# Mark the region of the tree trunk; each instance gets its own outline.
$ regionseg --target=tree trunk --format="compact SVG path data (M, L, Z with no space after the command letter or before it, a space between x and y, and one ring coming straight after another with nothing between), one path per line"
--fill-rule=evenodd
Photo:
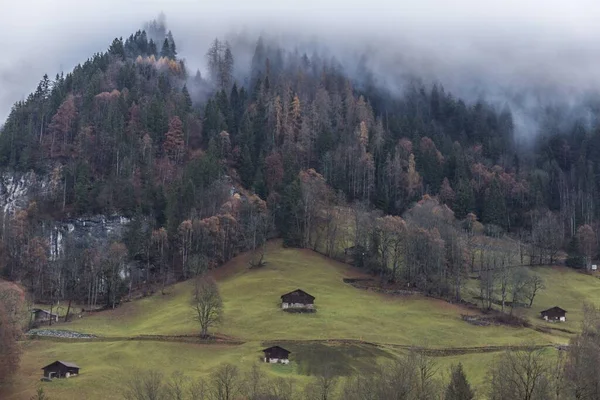
M67 310L65 317L65 322L68 322L69 318L70 312L72 301L72 299L69 299Z

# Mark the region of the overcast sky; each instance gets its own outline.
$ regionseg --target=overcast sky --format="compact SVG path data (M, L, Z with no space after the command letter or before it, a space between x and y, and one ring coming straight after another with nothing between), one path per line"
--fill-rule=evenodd
M180 56L187 58L193 68L199 67L208 42L215 36L233 31L254 34L262 31L275 36L280 34L318 38L336 48L357 51L369 46L374 54L373 67L383 75L393 74L399 64L439 81L464 96L488 85L502 88L537 87L556 89L568 95L600 87L600 0L371 0L367 1L341 0L208 0L0 0L0 25L5 30L0 39L0 123L4 120L14 102L23 98L34 89L44 72L52 76L63 69L66 73L94 52L105 50L114 36L127 36L163 11L178 43Z

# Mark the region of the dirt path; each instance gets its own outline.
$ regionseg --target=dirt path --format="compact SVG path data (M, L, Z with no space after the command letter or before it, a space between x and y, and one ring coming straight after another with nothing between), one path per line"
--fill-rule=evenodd
M410 350L436 357L451 356L466 354L470 354L500 352L508 350L517 350L531 348L531 345L474 346L470 347L426 347L400 344L371 342L355 339L331 338L333 339L291 340L289 339L256 341L264 343L293 344L306 344L315 343L337 345L356 345L371 346L384 349L386 348L404 350ZM190 343L204 345L221 345L238 346L247 342L239 339L223 337L219 337L214 339L203 339L198 336L192 335L142 335L126 337L103 337L69 338L57 336L47 336L29 335L27 340L40 340L65 343L96 342L144 341L151 341L177 343ZM532 346L537 349L546 348L563 348L567 345L544 344Z

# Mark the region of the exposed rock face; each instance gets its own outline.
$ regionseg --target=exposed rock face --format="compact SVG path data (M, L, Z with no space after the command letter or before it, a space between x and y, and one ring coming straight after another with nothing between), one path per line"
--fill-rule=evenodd
M74 218L59 221L54 221L47 227L49 246L49 260L56 260L63 251L67 236L77 243L90 243L95 242L101 245L106 244L113 240L120 240L124 232L125 227L130 221L125 217L118 215L107 216L103 215L96 215L88 217ZM27 207L32 198L43 198L51 193L51 180L47 177L40 177L33 172L19 173L5 172L0 175L0 207L4 214L13 214L16 210Z
M27 206L31 197L35 194L44 194L48 189L48 181L44 179L40 179L35 173L31 172L23 174L6 172L0 175L0 206L5 213L12 213L17 209L22 208Z
M64 249L64 243L67 236L76 242L81 243L87 243L100 242L107 243L113 240L120 240L124 232L127 225L130 221L129 219L119 215L108 216L100 215L78 218L61 221L57 221L51 230L50 235L50 256L51 260L56 260Z

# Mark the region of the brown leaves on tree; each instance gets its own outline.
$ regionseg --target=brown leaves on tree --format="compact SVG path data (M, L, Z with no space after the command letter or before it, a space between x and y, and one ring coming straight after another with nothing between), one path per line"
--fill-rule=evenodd
M77 113L74 95L68 95L65 101L61 105L52 119L49 128L51 135L49 146L50 157L60 156L62 150L70 140L70 138Z
M179 163L183 159L185 145L183 131L183 125L181 119L177 116L170 119L169 125L169 129L165 136L165 140L163 146L165 152L170 160L175 163Z
M20 348L17 341L20 335L19 314L22 306L23 296L14 287L7 285L0 284L0 383L4 382L7 378L17 371L17 367L20 359Z

